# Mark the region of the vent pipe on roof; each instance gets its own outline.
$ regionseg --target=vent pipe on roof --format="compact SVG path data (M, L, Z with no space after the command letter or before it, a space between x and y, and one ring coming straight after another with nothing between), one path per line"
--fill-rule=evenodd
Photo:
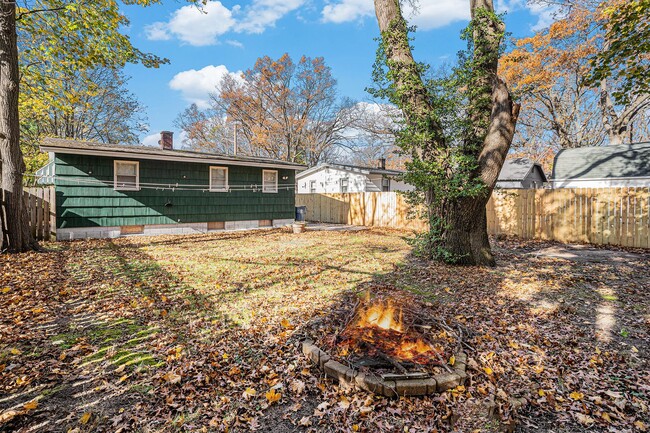
M169 131L161 131L160 136L161 137L157 144L159 144L161 149L164 150L173 150L173 132Z

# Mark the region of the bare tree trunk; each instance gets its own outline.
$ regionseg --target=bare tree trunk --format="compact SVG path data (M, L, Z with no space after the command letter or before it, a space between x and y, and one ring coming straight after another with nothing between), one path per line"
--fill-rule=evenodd
M442 247L453 256L458 264L494 266L495 262L491 250L487 233L486 206L512 141L519 110L519 106L513 103L505 83L497 78L497 67L503 24L494 18L492 0L471 0L471 10L474 21L474 50L473 91L467 114L472 125L463 144L463 153L476 159L478 168L470 175L474 180L480 179L485 186L480 196L434 199L435 191L426 191L425 195L429 213L443 222L442 235ZM386 54L387 63L400 96L398 104L410 126L414 127L419 135L427 137L420 146L419 157L425 160L433 155L442 156L446 150L444 133L429 101L428 93L411 52L408 38L407 25L401 13L399 0L375 0L375 10Z
M0 187L4 192L5 197L4 208L4 240L0 249L15 252L23 251L35 248L36 244L30 234L27 213L23 198L23 175L25 168L20 147L18 107L19 83L17 38L16 31L16 5L11 2L0 2L0 165L1 169L0 178Z
M607 80L603 79L600 84L600 105L602 112L603 124L609 140L609 145L616 145L623 144L626 138L629 137L630 143L632 138L632 123L639 114L650 107L650 94L642 94L633 99L620 113L617 111L609 91Z

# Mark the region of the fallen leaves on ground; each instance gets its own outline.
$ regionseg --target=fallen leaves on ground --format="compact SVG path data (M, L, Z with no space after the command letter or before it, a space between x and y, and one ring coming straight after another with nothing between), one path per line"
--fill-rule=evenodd
M46 431L309 431L416 432L493 429L576 431L647 431L650 401L648 255L636 261L573 261L536 254L550 244L504 240L496 251L499 266L495 269L457 268L410 258L404 232L385 230L292 234L277 230L264 232L103 240L45 244L45 252L0 256L0 429ZM471 332L463 338L470 345L467 383L446 393L423 398L389 399L339 387L301 356L298 343L305 336L317 340L335 332L352 310L355 299L366 291L396 297L449 324L459 324ZM493 413L487 421L486 407Z

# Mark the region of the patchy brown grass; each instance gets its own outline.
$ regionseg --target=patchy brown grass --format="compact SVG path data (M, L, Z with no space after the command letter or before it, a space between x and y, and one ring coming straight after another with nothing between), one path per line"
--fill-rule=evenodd
M422 262L410 256L404 232L373 230L358 232L313 232L297 235L277 230L259 232L109 240L45 244L46 252L0 257L0 431L251 431L449 431L452 423L460 431L509 429L555 431L642 431L648 424L650 329L648 255L631 255L620 261L578 261L530 255L550 245L504 241L497 250L499 265L496 269L458 268ZM450 324L460 323L472 332L464 338L471 347L468 384L439 396L393 400L338 388L300 355L297 343L306 336L319 340L337 329L352 307L355 297L366 291L390 297ZM498 415L486 417L484 400L492 400ZM517 411L512 404L514 397L527 403Z

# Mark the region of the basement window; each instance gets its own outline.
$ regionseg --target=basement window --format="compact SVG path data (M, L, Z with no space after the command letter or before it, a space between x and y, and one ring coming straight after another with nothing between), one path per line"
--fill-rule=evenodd
M228 167L219 167L211 166L210 169L210 186L209 188L211 192L228 192Z
M135 161L122 161L114 160L114 190L136 191L140 189L139 184L139 162Z
M208 231L219 230L224 230L225 228L225 222L221 221L216 221L212 222L208 222L207 224L207 227Z
M278 193L278 170L263 170L262 188L262 192L267 193Z

